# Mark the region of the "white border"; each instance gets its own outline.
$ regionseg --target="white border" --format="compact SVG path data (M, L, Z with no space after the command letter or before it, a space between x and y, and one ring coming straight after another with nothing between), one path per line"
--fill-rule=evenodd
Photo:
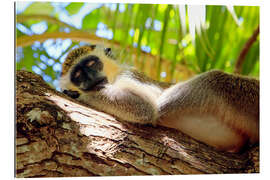
M253 6L257 6L262 4L264 2L261 0L165 0L167 1L161 0L49 0L34 0L36 1L40 1L49 2L53 1L58 2L80 2L107 3L132 3L151 4L187 4L191 5L194 4L201 5L199 4L206 5L204 4L211 5L238 5ZM21 1L32 1L30 0L18 0ZM264 0L266 1L268 0Z
M85 2L118 3L116 2L125 3L135 3L164 4L162 3L171 4L197 4L220 5L237 5L260 6L261 16L260 47L260 79L261 89L260 110L261 112L260 116L261 130L260 148L261 152L260 157L260 174L222 175L199 175L171 176L129 176L128 179L149 178L161 179L165 178L176 179L182 178L187 179L192 179L196 178L205 179L217 178L221 179L238 178L251 179L253 180L258 178L262 179L269 175L269 166L270 168L269 159L270 159L269 154L270 150L269 145L269 127L270 129L269 110L270 106L269 104L270 98L269 77L270 68L269 63L270 59L269 57L270 41L269 36L270 30L269 25L270 9L268 0L222 0L180 0L182 1L168 0L164 1L158 0L104 0L100 1L96 0L87 0L89 1L82 0ZM1 32L1 39L2 43L0 43L2 68L1 69L1 109L1 147L1 177L10 179L14 177L14 99L14 31L14 1L4 0L6 1L1 1L1 25L2 23ZM117 179L124 179L128 177L104 177L102 178ZM92 177L89 179L99 179L101 178ZM56 0L59 2L68 1L62 0ZM79 1L75 0L71 2Z

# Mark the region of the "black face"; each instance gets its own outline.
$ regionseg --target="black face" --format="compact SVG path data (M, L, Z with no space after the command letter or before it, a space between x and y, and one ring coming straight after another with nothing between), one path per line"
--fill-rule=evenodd
M103 88L106 83L108 83L107 77L101 74L101 72L103 69L103 64L97 56L90 55L82 59L78 64L74 66L70 76L71 80L71 82L77 86L82 90L86 91L95 90L99 90Z

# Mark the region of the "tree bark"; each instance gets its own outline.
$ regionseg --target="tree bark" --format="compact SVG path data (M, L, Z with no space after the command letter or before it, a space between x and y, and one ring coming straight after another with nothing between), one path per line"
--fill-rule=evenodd
M16 80L16 177L23 177L96 176L153 175L221 173L259 173L259 145L255 146L240 154L235 154L223 152L219 152L214 149L187 136L178 131L160 126L154 127L150 125L146 126L121 122L112 116L95 110L85 106L61 93L56 91L44 82L40 76L26 71L17 71Z

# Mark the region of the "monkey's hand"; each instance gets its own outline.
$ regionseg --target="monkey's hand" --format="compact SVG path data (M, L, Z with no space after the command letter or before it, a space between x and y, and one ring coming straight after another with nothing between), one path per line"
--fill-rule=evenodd
M78 91L66 90L64 90L63 93L74 99L78 98L80 95Z

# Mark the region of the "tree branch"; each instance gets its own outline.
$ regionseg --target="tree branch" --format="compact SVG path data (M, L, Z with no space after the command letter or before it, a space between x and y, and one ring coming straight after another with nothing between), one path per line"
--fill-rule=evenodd
M242 66L244 62L246 56L253 43L257 40L257 37L259 33L259 26L258 26L246 43L243 48L239 55L237 60L236 63L234 73L240 74L242 71Z
M188 174L217 173L250 173L259 172L259 146L254 147L241 154L234 154L223 152L218 152L214 149L191 138L175 130L162 127L145 126L121 122L110 115L96 111L77 102L61 93L54 90L42 80L41 76L25 71L17 71L16 80L16 177L23 177L95 176L136 175Z

